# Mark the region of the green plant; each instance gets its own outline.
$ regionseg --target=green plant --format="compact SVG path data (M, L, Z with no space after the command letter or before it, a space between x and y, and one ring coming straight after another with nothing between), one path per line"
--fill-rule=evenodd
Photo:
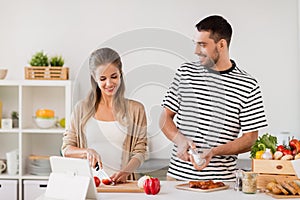
M19 119L19 115L17 111L12 111L11 116L12 119Z
M33 66L48 66L49 64L48 60L48 56L42 51L40 51L33 55L30 61L30 65Z
M62 56L55 56L51 58L50 61L50 65L53 66L63 66L64 64L64 58L63 60Z

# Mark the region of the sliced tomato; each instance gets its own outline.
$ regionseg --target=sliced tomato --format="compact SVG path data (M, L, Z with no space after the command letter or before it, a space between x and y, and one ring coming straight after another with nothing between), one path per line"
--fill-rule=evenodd
M99 186L101 182L99 178L96 176L94 176L94 181L97 188Z
M106 185L109 185L113 182L109 179L102 179L102 183Z

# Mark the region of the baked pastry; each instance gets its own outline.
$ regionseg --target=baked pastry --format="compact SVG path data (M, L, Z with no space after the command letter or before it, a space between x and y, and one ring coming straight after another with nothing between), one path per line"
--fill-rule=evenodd
M299 195L300 195L300 187L293 181L291 181L289 182L290 186L291 186L296 190Z
M298 193L297 192L294 188L295 187L293 187L286 181L282 181L281 183L280 181L281 187L282 185L284 189L285 188L289 193L294 195Z

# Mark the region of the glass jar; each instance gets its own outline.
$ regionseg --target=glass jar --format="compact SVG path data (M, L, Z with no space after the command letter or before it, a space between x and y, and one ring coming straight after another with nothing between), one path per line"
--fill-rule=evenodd
M242 191L247 194L252 194L256 193L257 189L257 173L251 172L243 172L242 185Z

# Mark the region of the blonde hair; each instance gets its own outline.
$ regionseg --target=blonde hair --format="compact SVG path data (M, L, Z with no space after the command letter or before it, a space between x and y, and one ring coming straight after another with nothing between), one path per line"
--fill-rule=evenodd
M113 112L116 120L123 125L127 126L126 120L127 106L126 100L124 96L125 90L125 85L123 77L122 66L121 58L117 52L112 49L108 48L100 48L91 53L89 60L89 66L91 85L92 87L86 99L86 104L88 108L87 110L88 112L83 116L81 124L81 128L83 128L90 117L94 115L98 107L99 103L101 99L101 91L95 79L95 73L97 68L102 65L112 64L118 68L120 73L120 79L121 83L117 91L114 95L113 102Z

